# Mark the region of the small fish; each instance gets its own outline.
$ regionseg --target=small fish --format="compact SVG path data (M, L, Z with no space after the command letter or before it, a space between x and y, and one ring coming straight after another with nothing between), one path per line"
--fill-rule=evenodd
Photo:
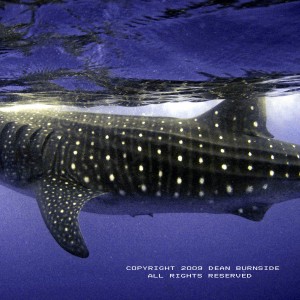
M197 117L187 119L163 117L130 116L81 112L53 107L35 105L31 108L20 105L0 107L0 172L3 183L16 188L31 190L37 199L44 221L52 235L61 247L76 256L87 257L89 253L79 228L78 213L89 200L96 198L85 206L87 211L109 213L125 213L133 216L163 212L211 212L236 214L252 220L261 220L272 203L282 201L281 197L299 195L300 163L300 146L275 140L266 127L266 111L264 99L258 98L245 101L225 100L207 112ZM109 192L111 197L103 202L99 196Z

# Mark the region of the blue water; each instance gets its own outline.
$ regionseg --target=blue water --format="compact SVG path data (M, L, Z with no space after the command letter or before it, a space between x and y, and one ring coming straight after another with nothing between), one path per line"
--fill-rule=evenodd
M204 100L219 99L232 95L233 91L225 89L225 85L240 87L244 91L267 96L268 128L277 139L300 144L299 126L300 96L299 92L300 60L299 18L300 6L299 1L175 1L0 1L0 99L4 102L51 102L92 107L95 103L106 106L103 111L115 110L120 113L183 114L187 116L198 110ZM300 200L295 198L272 206L261 222L254 222L231 215L195 214L164 214L151 216L108 216L82 212L80 216L81 228L90 252L89 259L80 259L65 252L57 245L44 224L35 200L1 186L0 191L0 299L299 299L300 237ZM159 272L164 279L146 278L150 272L125 270L127 265L175 265L179 274L179 266L203 266L203 279L192 278L170 279L166 271ZM231 266L233 274L236 265L280 266L280 271L252 271L250 279L207 279L208 266ZM182 81L187 82L187 89L182 90ZM161 106L157 102L170 102Z

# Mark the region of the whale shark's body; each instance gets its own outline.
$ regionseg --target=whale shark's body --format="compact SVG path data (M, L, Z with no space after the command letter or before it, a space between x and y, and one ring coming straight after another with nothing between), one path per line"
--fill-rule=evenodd
M159 212L220 212L237 214L253 220L259 220L271 204L299 195L300 163L300 146L274 140L266 127L265 104L261 98L242 102L226 100L200 117L185 119L159 117L129 116L89 113L70 110L53 109L52 107L30 109L19 106L4 106L0 108L0 164L1 178L4 183L23 189L28 188L34 192L47 227L60 245L72 254L82 257L88 257L88 252L81 234L77 219L80 210L87 201L108 192L113 194L104 201L95 199L85 206L87 211L108 213L147 214Z

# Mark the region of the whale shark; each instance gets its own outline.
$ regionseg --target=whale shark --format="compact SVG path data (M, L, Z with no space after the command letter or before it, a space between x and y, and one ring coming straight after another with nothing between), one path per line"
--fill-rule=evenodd
M275 139L266 127L266 106L264 98L252 98L242 100L225 100L201 115L191 118L185 118L142 116L87 112L55 105L0 105L0 179L2 184L22 192L31 193L37 200L44 221L51 234L60 246L73 255L84 258L90 254L80 231L78 216L82 209L89 212L108 214L126 214L134 216L144 214L181 212L194 213L202 212L234 214L255 221L261 220L272 204L299 196L300 188L300 146Z

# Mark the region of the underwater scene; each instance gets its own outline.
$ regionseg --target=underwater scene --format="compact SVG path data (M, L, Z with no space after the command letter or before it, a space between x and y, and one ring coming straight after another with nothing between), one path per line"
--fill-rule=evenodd
M204 0L200 1L42 0L0 1L0 299L285 299L299 299L300 270L300 120L300 2L295 0Z

